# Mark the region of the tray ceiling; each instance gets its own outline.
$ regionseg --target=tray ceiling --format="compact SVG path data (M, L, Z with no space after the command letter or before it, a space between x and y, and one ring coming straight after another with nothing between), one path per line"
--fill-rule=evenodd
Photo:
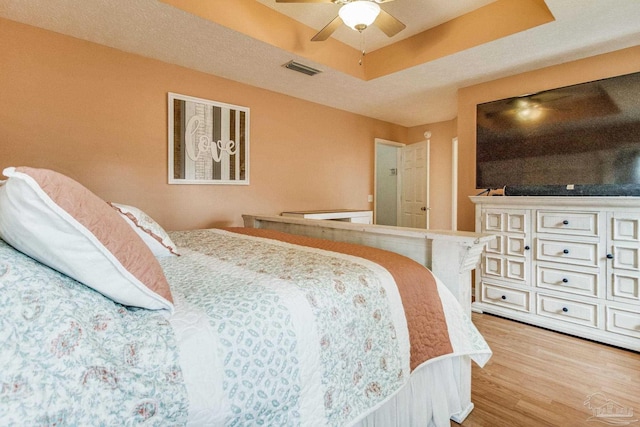
M380 71L369 74L358 65L361 36L347 28L341 28L327 41L311 45L308 39L336 15L338 6L330 4L276 4L274 0L212 0L208 5L220 18L208 19L168 3L198 4L197 0L135 0L0 0L0 17L21 22L129 52L194 69L299 98L405 126L412 126L452 119L457 115L456 93L459 88L523 72L637 45L640 38L640 0L547 0L542 4L552 15L552 20L493 39L485 38L501 23L515 22L522 19L513 7L524 0L396 0L381 6L407 24L407 29L390 39L376 28L369 28L364 32L365 65ZM465 19L478 11L497 6L490 15L496 24L473 27L481 43L473 45L456 40L456 23L470 27L474 22ZM428 35L453 37L448 45L459 43L457 48L433 54L424 47L432 42ZM312 78L286 69L281 66L292 59L324 71ZM294 40L282 34L284 27L296 28ZM423 56L409 63L406 53L416 51ZM243 8L249 12L233 14ZM543 0L525 0L535 3Z

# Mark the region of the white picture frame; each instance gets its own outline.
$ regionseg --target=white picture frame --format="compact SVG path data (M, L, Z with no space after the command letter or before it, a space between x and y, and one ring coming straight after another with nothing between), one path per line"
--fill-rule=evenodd
M168 92L168 184L202 184L249 185L250 108Z

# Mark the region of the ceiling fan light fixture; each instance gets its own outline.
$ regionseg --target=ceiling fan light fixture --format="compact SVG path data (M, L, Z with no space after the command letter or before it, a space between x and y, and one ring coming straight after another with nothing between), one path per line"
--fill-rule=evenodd
M361 32L373 23L376 19L380 12L380 6L374 2L366 0L357 0L348 3L342 6L339 11L339 16L346 25L355 30Z

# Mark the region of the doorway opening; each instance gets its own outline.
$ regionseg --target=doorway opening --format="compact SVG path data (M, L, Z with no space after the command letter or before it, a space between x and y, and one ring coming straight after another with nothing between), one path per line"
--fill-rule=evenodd
M401 176L400 170L401 164L401 149L406 145L399 143L376 138L375 143L375 167L374 224L397 226L400 214Z
M392 141L380 139L375 139L375 170L374 175L375 189L374 224L419 228L429 228L429 149L430 142L425 132L426 141L408 145Z

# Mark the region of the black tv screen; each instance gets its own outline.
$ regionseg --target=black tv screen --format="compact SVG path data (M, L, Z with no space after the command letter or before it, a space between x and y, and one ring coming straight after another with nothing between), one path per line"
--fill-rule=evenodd
M482 189L513 188L541 188L593 186L606 195L625 194L624 189L640 187L640 72L477 105L476 187Z

